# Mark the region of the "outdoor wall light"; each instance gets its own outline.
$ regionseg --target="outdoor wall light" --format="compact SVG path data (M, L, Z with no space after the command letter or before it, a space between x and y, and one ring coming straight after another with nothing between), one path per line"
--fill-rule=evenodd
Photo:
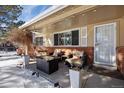
M64 11L63 9L62 13L66 12Z
M85 14L82 14L82 16L85 16Z
M75 16L72 16L73 19Z
M96 10L93 10L93 12L96 12Z

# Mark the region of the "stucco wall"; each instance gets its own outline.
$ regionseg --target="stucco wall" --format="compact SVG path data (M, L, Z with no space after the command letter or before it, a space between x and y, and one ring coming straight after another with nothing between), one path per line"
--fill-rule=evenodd
M88 47L93 47L94 45L94 26L97 25L111 23L116 22L116 45L117 47L122 46L124 46L124 18L118 18L120 19L115 19L107 21L105 21L94 24L87 25L87 31L88 29L87 36L88 34L87 40L88 38L87 43L88 41ZM72 27L67 27L69 28L64 29L60 27L60 31L59 29L57 30L54 29L54 30L49 31L44 34L46 34L46 38L52 41L53 42L52 38L53 40L53 33L58 32L64 31L67 30L76 28L80 28L80 30L83 26L79 24L74 24L76 25L72 25ZM48 46L50 45L48 44L47 44Z
M124 46L124 42L123 38L124 32L124 17L123 19L124 14L123 9L124 11L124 6L99 6L95 7L91 6L71 6L66 8L69 8L58 12L57 14L53 14L53 15L38 22L29 27L29 29L33 29L35 25L35 29L39 29L39 33L40 32L44 34L45 34L45 40L48 40L45 43L46 46L52 46L53 44L53 33L67 30L76 28L80 28L80 30L83 26L87 26L88 30L88 47L93 47L94 45L94 27L95 25L99 25L109 23L116 22L117 25L116 30L116 45L117 47L122 46ZM87 11L84 10L89 7L93 7L93 8ZM63 11L65 12L62 12Z
M51 28L47 29L46 34L49 33L50 35L51 36L53 36L53 33L56 32L64 31L69 29L80 28L80 30L83 26L87 26L88 28L88 47L93 47L94 45L94 26L97 25L105 24L110 23L116 22L116 44L117 48L119 46L124 46L124 42L123 38L124 34L124 17L123 19L124 13L122 11L124 8L124 6L102 6L95 10L97 11L95 12L92 10L88 12L84 15L81 13L68 17L64 19L53 24L49 25L50 27ZM106 13L104 12L102 11L106 11ZM52 37L50 37L50 38L54 38ZM49 38L49 34L48 36Z

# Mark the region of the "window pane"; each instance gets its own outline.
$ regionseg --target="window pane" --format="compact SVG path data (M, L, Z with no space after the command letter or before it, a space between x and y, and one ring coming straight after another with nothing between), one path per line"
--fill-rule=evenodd
M36 45L43 45L43 37L36 37L35 40Z
M54 34L54 45L58 45L58 34Z
M79 30L75 30L73 31L72 32L72 45L79 45Z
M59 36L59 45L64 45L64 41L65 37L64 38L64 33L60 33Z
M95 37L96 39L96 41L98 44L101 37L100 28L98 27L96 27L96 33L97 37Z
M71 32L66 32L65 35L65 45L71 45L72 39L72 37Z

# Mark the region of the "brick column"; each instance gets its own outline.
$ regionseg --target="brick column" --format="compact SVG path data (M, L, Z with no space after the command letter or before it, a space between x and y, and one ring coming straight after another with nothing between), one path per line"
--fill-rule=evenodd
M122 74L124 77L124 47L117 47L117 65L118 69Z

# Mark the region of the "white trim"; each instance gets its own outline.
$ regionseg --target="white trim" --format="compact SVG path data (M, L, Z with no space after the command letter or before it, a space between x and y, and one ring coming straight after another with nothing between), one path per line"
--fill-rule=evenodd
M54 45L54 34L52 33L49 35L50 37L51 38L47 37L48 40L48 38L51 39L51 45L49 46L53 47ZM48 45L47 44L47 46L48 46Z
M79 28L79 45L77 46L81 47L81 28Z
M96 27L97 27L109 25L114 25L114 46L115 50L114 53L116 59L116 31L117 32L116 26L116 22L112 22L114 23L107 23L99 25L95 25L94 28L94 63L96 64L107 65L111 65L109 64L105 64L100 62L96 62L95 59L95 49L96 35L96 29L95 31ZM116 66L116 62L115 63L110 66ZM115 58L115 62L116 60Z
M88 45L87 46L88 42L88 33L87 35L88 31L87 26L85 26L81 28L81 46L83 47L87 47ZM86 40L86 45L83 45L83 41L82 43L83 38L87 39ZM83 35L83 29L86 29L86 35L84 36Z
M37 42L35 41L37 37L38 38L43 37L43 45L38 45L41 46L46 46L46 41L45 43L46 37L46 35L42 35L38 36L35 36L34 41Z
M79 30L80 32L80 28L73 28L71 29L65 30L54 32L52 33L54 34L58 33L62 33L74 30Z
M53 47L80 47L80 31L82 30L79 28L68 29L68 30L58 31L58 32L53 32L53 35L58 33L59 34L59 33L70 32L74 30L79 30L79 45L73 45L71 44L71 45L54 45L54 43L53 43ZM54 40L53 41L54 42ZM53 37L54 37L54 36ZM54 39L54 38L53 38Z
M41 36L39 37L35 37L35 42L36 44L36 39L39 38L41 38L42 37L43 39L42 45L37 44L39 45L37 46L44 46L44 38L45 37ZM39 43L39 42L38 41L38 43Z
M21 26L18 28L22 29L33 24L33 23L38 22L38 21L51 15L54 13L55 13L60 10L70 5L54 5L52 6L43 12L41 13L37 16L32 19ZM27 14L26 16L28 16Z

